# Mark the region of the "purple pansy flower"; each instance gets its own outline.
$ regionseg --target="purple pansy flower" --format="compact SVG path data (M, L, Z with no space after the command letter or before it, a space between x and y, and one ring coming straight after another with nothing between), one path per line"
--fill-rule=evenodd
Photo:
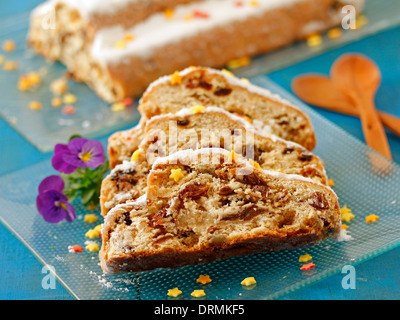
M82 138L74 138L66 145L62 144L58 144L55 146L54 155L52 159L52 166L58 171L67 174L74 172L78 168L96 168L104 163L105 159L104 154L104 149L102 145L99 141Z
M58 176L53 175L46 178L41 182L38 189L39 193L36 200L37 209L44 219L46 221L50 223L57 223L65 219L69 222L73 222L76 218L76 214L74 209L72 205L68 202L68 198L62 193L64 189L64 182L62 178Z

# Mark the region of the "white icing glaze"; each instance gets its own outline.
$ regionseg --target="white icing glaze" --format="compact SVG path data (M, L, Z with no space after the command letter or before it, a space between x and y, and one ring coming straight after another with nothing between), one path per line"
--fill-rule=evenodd
M91 15L98 14L104 14L111 15L131 4L139 2L150 2L154 0L48 0L42 4L37 7L33 12L33 14L38 15L45 13L47 13L50 8L58 3L63 3L73 8L78 10L81 15L84 19L90 18Z
M115 26L103 29L98 32L95 37L92 49L92 54L101 64L105 65L122 63L133 56L144 58L149 57L155 50L168 44L175 43L193 36L201 32L205 32L221 25L228 25L233 22L246 20L252 17L258 16L275 8L289 5L304 0L268 0L258 1L258 6L252 6L247 2L243 2L243 6L234 5L238 0L206 0L201 2L177 6L174 10L174 17L167 20L163 12L154 14L146 20L127 30L120 26ZM122 39L126 33L134 35L135 39L127 43L125 49L119 49L115 47L115 43L118 39ZM194 18L188 21L183 18L195 11L204 12L210 15L207 19L199 18ZM67 0L75 2L79 0Z

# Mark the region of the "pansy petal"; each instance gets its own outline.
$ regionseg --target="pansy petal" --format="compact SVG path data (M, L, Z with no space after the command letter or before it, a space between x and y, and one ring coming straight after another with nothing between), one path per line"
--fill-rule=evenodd
M63 220L66 216L66 212L61 206L57 206L57 203L66 201L66 196L54 190L50 190L43 193L39 194L36 200L37 209L44 219L46 221L52 223L57 223Z
M51 223L58 223L65 219L66 215L66 211L63 208L54 206L50 208L49 208L45 215L42 215L45 221Z
M76 168L84 168L86 167L86 163L79 158L79 154L70 153L66 153L64 154L63 155L63 162L67 164Z
M83 153L90 153L90 160L86 162L87 167L91 168L95 168L103 164L105 160L104 154L104 150L103 146L99 141L95 140L88 140L83 147L82 152Z
M68 153L55 153L52 159L52 165L54 169L60 172L67 174L73 173L77 168L77 166L75 166L69 163L64 160L64 156Z
M75 220L76 219L76 215L74 207L69 203L67 202L65 203L64 203L66 207L66 215L65 219L69 222L71 222Z
M43 179L38 188L39 193L43 193L50 190L54 190L60 192L60 193L63 192L64 188L64 182L62 178L59 176L53 175Z
M69 149L71 153L75 154L79 154L81 152L82 148L84 145L88 140L89 139L81 138L75 138L71 140L70 141L68 144L68 149Z

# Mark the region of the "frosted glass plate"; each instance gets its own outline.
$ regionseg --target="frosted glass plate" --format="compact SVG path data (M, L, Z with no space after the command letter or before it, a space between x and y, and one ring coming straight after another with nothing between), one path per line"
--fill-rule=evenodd
M119 275L103 275L99 263L97 252L68 253L68 245L86 245L85 232L102 222L99 212L95 212L99 218L98 222L91 224L83 222L83 215L88 213L83 207L76 204L78 219L72 223L63 222L57 225L47 224L36 211L35 200L37 187L42 179L52 173L50 161L46 161L0 178L0 194L1 220L32 252L41 262L54 267L57 278L76 299L174 299L167 296L167 290L177 287L184 293L176 299L195 299L189 295L194 289L204 289L207 295L201 299L274 299L339 272L346 265L354 265L400 245L400 168L390 161L376 153L338 127L321 116L265 77L260 76L251 79L253 83L269 89L296 104L308 113L314 125L318 141L315 151L325 162L328 175L336 184L334 189L338 195L341 207L346 205L353 210L355 217L349 224L349 234L354 240L341 242L329 240L307 249L274 253L264 253L243 257L237 257L202 265L188 266L176 269L158 269L152 271ZM299 255L310 254L317 267L308 271L300 271ZM245 277L255 277L257 284L251 287L243 287L240 283ZM212 282L206 285L198 284L196 280L200 274L210 275ZM380 215L378 222L367 224L364 218L371 214ZM92 240L100 244L100 238Z
M56 109L50 106L51 94L48 88L50 81L57 78L65 72L65 68L59 63L51 64L35 54L25 46L29 17L29 13L25 12L0 21L0 43L7 39L14 39L18 46L17 50L11 53L4 53L6 60L15 60L20 64L19 71L7 72L0 69L0 94L2 98L0 104L0 114L7 122L36 147L43 152L50 151L56 143L67 140L72 134L79 133L88 137L94 137L106 134L137 121L139 116L135 106L118 113L110 112L110 105L101 100L84 84L71 82L71 91L78 96L77 111L74 115L64 115L60 108ZM238 76L249 77L257 76L305 59L346 43L360 39L372 33L377 32L396 25L400 24L400 0L367 0L365 14L368 19L368 24L359 30L345 32L342 38L331 40L324 36L322 45L311 48L307 46L305 42L298 43L270 53L255 58L250 65L235 71ZM19 76L30 71L37 71L45 67L48 73L39 89L29 93L17 91L17 84ZM27 108L30 100L37 100L43 103L43 109L39 111L33 111Z

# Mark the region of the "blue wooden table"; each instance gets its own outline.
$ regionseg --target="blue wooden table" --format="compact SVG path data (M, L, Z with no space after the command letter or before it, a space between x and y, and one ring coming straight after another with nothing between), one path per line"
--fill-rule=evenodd
M379 109L400 116L400 28L393 28L297 64L269 74L271 79L289 91L291 82L294 77L303 73L314 72L328 73L331 65L335 59L344 53L355 52L365 54L374 60L381 69L383 77L382 85L377 94L376 104ZM356 266L356 289L342 289L341 283L343 275L338 274L321 281L307 288L299 290L281 299L325 300L330 299L336 300L351 299L363 300L368 299L400 299L400 246ZM67 300L72 298L66 290L58 282L55 289L46 290L42 288L42 265L19 240L14 237L4 226L0 224L0 299L39 299L43 300L50 299ZM42 154L0 118L0 176L51 157L51 154ZM360 140L364 141L360 123L358 119L315 108L315 110ZM1 3L0 18L31 9L40 1L36 0ZM394 161L400 164L400 138L388 132L389 141L393 155Z

